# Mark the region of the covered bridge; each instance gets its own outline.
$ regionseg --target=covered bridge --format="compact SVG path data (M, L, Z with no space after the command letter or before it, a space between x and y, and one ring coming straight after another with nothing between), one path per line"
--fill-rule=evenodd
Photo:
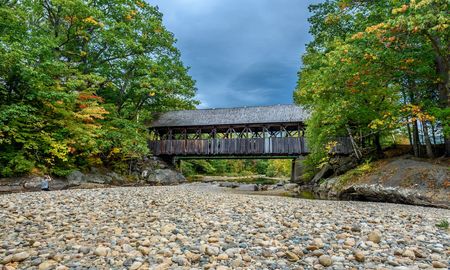
M265 157L269 158L284 157L297 157L308 153L308 147L304 137L305 121L309 116L309 112L301 107L294 105L275 105L269 106L230 108L173 111L161 114L157 120L151 124L151 138L149 145L153 155L171 157L229 157ZM345 154L352 150L349 140L339 139L340 143L335 147L334 151Z

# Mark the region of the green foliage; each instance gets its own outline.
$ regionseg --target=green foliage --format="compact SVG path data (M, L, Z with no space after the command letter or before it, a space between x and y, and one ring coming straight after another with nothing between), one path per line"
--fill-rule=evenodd
M289 176L291 171L291 161L289 160L273 159L275 160L269 160L269 163L265 174L270 177L272 177Z
M199 174L204 175L233 176L265 175L271 177L289 177L291 170L291 160L274 159L272 160L228 160L214 159L212 160L195 160L183 161L181 166L184 175L191 176Z
M0 5L0 176L9 176L27 173L36 168L63 176L75 168L104 165L123 170L129 160L149 153L146 143L147 135L145 128L155 113L168 110L193 108L197 103L193 98L195 94L194 82L188 74L180 59L180 53L174 46L175 40L172 34L162 26L162 15L157 8L144 2L125 0L101 1L94 4L84 0L62 1L2 1Z
M449 224L448 220L442 219L444 220L441 220L438 224L437 222L436 226L442 229L447 229L449 228Z
M355 137L359 147L367 149L366 153L371 153L371 149L376 149L380 155L382 136L388 136L405 125L420 122L414 128L421 125L443 128L446 133L448 129L448 68L448 60L441 66L438 59L449 59L447 49L449 33L448 2L443 0L427 1L401 1L393 0L371 1L329 0L323 3L311 6L310 30L314 39L307 47L307 51L302 58L303 66L299 74L299 80L294 96L296 102L313 111L308 123L307 136L311 154L307 159L306 163L312 171L326 161L327 155L337 137L346 136L350 133Z

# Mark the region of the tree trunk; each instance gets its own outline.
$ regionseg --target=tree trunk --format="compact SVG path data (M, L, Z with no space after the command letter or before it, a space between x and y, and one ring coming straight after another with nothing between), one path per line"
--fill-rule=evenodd
M430 41L435 54L435 60L436 72L439 77L439 81L437 85L439 96L440 105L442 108L446 108L450 107L450 79L449 70L450 54L448 53L450 45L449 45L448 41L443 41L447 43L443 45L440 38L431 34L427 33L426 34ZM450 156L450 135L444 135L444 142L446 146L445 151L446 156Z
M415 119L413 122L413 144L414 156L419 157L420 155L420 147L419 132L417 122Z
M430 125L431 123L431 129L433 141L433 143L436 147L437 142L436 144L436 131L435 124L434 126L431 122Z
M430 158L434 158L434 155L430 138L429 133L427 122L428 121L423 121L422 124L423 129L424 133L424 139L426 147L427 156Z
M411 146L413 146L413 140L411 130L410 124L408 122L407 125L408 138Z
M374 136L374 144L376 149L376 153L377 157L382 158L384 155L381 144L380 139L380 134L378 133L377 132Z

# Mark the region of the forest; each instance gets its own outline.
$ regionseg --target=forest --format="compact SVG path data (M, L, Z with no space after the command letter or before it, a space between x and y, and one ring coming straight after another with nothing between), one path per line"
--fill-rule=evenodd
M349 136L354 138L355 155L359 158L383 158L383 147L397 143L410 144L415 156L433 158L439 155L438 147L446 142L448 152L450 130L449 63L450 52L449 31L450 17L448 13L450 3L445 0L413 0L409 1L393 0L367 1L345 0L330 0L310 7L310 29L313 39L307 46L307 51L302 57L302 66L298 74L298 83L294 95L296 103L305 106L313 113L308 123L307 137L311 152L306 161L309 168L313 170L328 159L328 152L334 143L333 137Z
M126 0L96 1L74 0L0 0L0 178L32 173L65 176L75 169L105 166L119 172L127 171L132 161L150 154L147 146L148 126L157 113L180 109L194 109L199 103L195 98L196 91L195 82L188 73L188 68L182 63L174 35L164 27L160 10L144 1ZM383 158L383 147L401 143L411 144L414 156L433 158L442 154L442 145L449 145L450 129L449 64L450 56L448 0L383 0L375 1L353 0L328 0L310 7L310 32L312 39L302 57L296 88L279 91L293 91L295 103L309 109L312 115L308 122L307 137L311 153L304 162L312 172L326 162L335 137L350 136L354 141L355 155L359 158ZM258 173L274 176L287 175L288 161L242 161L193 161L184 163L184 171L189 174Z
M0 5L0 176L11 176L29 173L47 173L62 176L77 168L81 169L93 166L106 166L118 171L126 170L132 160L148 154L146 129L155 112L192 108L198 103L194 98L196 90L194 80L187 74L188 70L180 60L180 53L174 45L175 37L162 25L162 15L157 8L144 2L127 0L89 1L75 0L9 1L1 0Z

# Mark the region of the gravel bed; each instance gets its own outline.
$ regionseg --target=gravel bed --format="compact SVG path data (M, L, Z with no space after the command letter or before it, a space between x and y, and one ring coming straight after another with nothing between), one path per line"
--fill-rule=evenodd
M21 193L0 196L0 269L188 269L420 269L435 268L448 269L450 253L450 236L448 230L438 228L435 224L450 217L450 210L402 205L377 203L310 200L283 197L234 194L223 189L200 184L190 184L170 187L137 187Z

